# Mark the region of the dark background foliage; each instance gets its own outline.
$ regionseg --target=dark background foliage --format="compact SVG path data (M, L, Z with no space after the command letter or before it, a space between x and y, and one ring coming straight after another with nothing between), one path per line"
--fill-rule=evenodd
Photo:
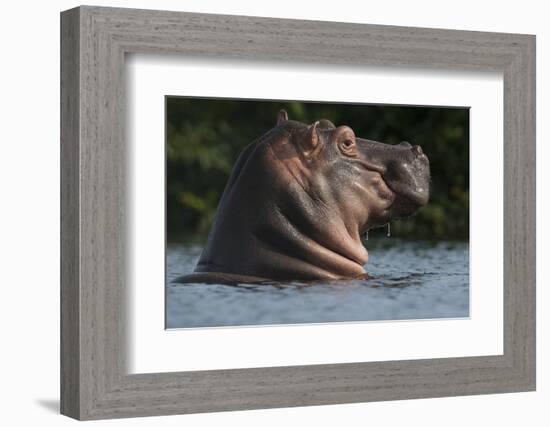
M353 128L357 136L392 144L404 141L420 145L430 160L432 182L430 202L412 217L392 223L392 234L402 238L441 240L467 240L469 227L469 112L467 108L425 107L322 103L166 97L166 163L167 237L169 241L201 240L205 238L215 214L216 208L233 165L242 149L275 125L277 113L281 108L286 109L290 119L310 123L323 118L331 120L336 126L345 124Z

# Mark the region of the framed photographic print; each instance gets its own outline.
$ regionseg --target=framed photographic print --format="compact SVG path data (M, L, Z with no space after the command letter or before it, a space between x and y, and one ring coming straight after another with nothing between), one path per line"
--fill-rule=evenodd
M444 30L82 6L61 14L61 162L62 166L61 413L81 420L535 390L535 37L528 35Z

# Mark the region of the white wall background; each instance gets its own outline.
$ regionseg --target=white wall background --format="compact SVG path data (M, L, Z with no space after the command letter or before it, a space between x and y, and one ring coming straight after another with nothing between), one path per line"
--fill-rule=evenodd
M47 2L11 2L3 4L1 25L2 55L0 86L0 281L3 290L0 308L2 335L0 390L2 406L0 417L3 425L67 425L73 421L58 414L59 354L59 21L59 11L76 6L79 2L58 0ZM501 426L549 426L550 376L548 364L550 309L549 292L544 286L550 276L542 267L549 254L548 227L542 219L549 216L548 188L549 168L543 168L549 160L549 124L543 120L550 115L548 80L550 73L550 30L544 1L487 2L463 0L453 2L406 0L379 2L344 0L332 2L280 0L272 2L246 0L132 1L111 0L93 2L98 5L309 19L491 31L530 33L537 35L538 205L538 392L298 408L107 421L110 425L131 426L160 425L214 426L221 425L256 426L314 424L318 426L346 425L423 426L465 426L486 423Z

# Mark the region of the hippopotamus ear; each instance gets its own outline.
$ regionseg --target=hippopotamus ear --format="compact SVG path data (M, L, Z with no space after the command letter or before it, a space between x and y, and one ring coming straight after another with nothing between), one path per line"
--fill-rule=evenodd
M280 125L287 121L288 121L288 116L287 112L283 109L282 109L278 112L277 121L277 125Z
M308 127L305 133L301 139L300 137L299 144L301 149L306 156L312 153L317 147L319 143L319 136L317 131L319 126L319 121L318 121Z
M319 129L335 129L335 126L330 120L326 119L321 119L319 122Z

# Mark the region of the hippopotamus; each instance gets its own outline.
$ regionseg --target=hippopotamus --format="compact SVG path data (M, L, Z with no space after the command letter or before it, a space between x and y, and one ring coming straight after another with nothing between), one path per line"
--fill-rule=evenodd
M281 110L277 116L276 126L246 147L239 156L224 190L205 246L193 273L176 279L180 283L219 283L310 282L360 279L369 277L364 267L368 260L368 253L361 238L370 228L382 226L397 218L409 216L428 202L430 175L428 158L420 147L407 142L391 145L357 137L350 126L343 125L336 127L329 119L322 119L310 124L289 120L286 111Z

